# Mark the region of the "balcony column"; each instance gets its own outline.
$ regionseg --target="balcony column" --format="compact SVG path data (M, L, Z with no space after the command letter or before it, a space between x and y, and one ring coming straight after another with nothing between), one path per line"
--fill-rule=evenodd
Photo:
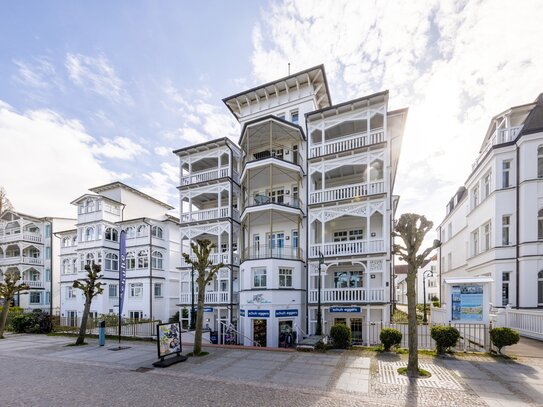
M220 187L218 187L217 196L218 200L217 198L218 205L217 203L217 218L220 218L221 216L221 207L222 191Z
M192 183L192 161L190 155L188 158L188 167L189 183Z
M217 249L218 257L217 255L219 262L218 260L217 264L220 263L220 259L222 255L222 241L221 237L222 233L220 231L217 236Z
M370 249L369 244L370 246L371 233L370 228L371 224L370 220L371 216L369 212L370 208L368 204L366 203L367 212L366 213L366 236L365 240L367 243L366 251L369 252Z
M269 214L269 221L270 225L269 234L269 238L267 243L270 257L274 256L273 255L272 248L272 241L273 227L272 223L273 211L274 210L270 209Z
M323 250L325 239L325 226L326 224L324 220L324 216L322 217L321 228L321 251Z
M233 167L232 162L232 150L228 148L228 152L227 156L228 162L228 175L232 178L233 178L232 167Z
M189 192L189 216L188 218L190 223L193 219L192 218L192 192Z
M370 306L368 305L366 309L366 342L367 346L369 346L370 330Z

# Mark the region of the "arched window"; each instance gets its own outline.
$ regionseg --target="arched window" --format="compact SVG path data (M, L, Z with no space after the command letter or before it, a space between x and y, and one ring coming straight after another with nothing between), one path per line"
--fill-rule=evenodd
M137 227L137 237L142 237L147 236L147 226L145 225L141 225Z
M126 258L126 269L128 270L132 270L136 268L136 260L135 253L133 252L128 252Z
M543 178L543 145L542 145L538 147L537 154L537 174L538 178Z
M538 211L538 239L543 239L543 208Z
M543 270L541 270L538 274L538 285L537 283L538 289L538 306L543 306Z
M148 255L147 251L143 250L139 252L138 253L138 268L146 268L149 266L149 262Z
M62 239L62 247L69 247L71 244L71 239L67 237L66 237Z
M73 268L72 266L73 273L76 273L77 271L77 258L75 258L76 259L73 259L72 264Z
M162 228L161 228L157 226L153 226L152 229L152 236L162 239L163 237L163 232Z
M86 265L90 265L94 263L95 263L95 257L93 253L87 253L86 257L85 258L85 263Z
M106 240L115 241L115 242L118 241L118 233L116 229L108 227L105 232L105 238Z
M111 234L112 228L108 228L110 227L106 228L105 233L105 239L108 240L112 240L111 238Z
M64 259L62 265L62 273L65 274L70 274L71 272L71 264L72 262L68 259Z
M128 239L137 237L136 236L136 231L134 227L128 227L126 230L126 238Z
M105 257L105 270L116 271L118 271L118 265L119 265L118 261L118 257L117 255L112 253L108 253Z
M157 251L153 251L152 256L152 267L155 269L163 269L163 254Z
M74 236L72 240L72 246L77 246L77 236Z
M85 231L85 241L89 241L94 240L94 228L92 227L88 227Z
M95 205L94 200L90 200L90 199L86 201L86 211L87 213L91 212L94 212Z

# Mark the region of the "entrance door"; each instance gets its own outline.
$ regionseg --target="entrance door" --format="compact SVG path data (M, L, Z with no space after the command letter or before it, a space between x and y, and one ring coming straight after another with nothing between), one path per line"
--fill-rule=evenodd
M352 344L355 345L362 345L362 318L350 318L350 326L352 334Z
M293 331L293 320L287 321L279 321L279 347L283 347L285 348L293 346L295 342L295 339Z
M262 347L267 347L267 320L263 319L253 319L253 341L258 344Z
M77 326L77 312L75 311L67 311L67 325L70 326Z

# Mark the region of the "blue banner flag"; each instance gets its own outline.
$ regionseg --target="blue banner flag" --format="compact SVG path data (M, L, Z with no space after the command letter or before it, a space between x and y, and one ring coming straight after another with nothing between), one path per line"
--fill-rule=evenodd
M120 260L119 275L119 316L122 317L122 313L124 298L125 289L126 281L126 232L123 230L121 230L120 235L120 251L119 256Z

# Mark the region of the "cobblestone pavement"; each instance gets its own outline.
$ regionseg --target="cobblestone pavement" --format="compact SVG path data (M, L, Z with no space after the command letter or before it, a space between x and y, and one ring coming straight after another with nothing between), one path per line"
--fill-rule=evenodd
M193 358L165 369L152 369L152 362L156 361L156 344L137 342L128 343L129 349L113 352L114 342L100 348L93 339L87 347L65 347L75 339L34 335L13 335L0 342L0 363L10 374L1 376L2 405L60 405L70 405L76 402L95 405L140 405L173 400L176 405L199 406L254 405L295 406L416 406L543 406L543 366L530 364L530 360L504 360L486 356L460 355L444 358L420 357L420 365L434 374L428 379L409 380L397 374L396 369L401 365L406 365L406 355L386 354L357 350L340 352L330 351L325 354L208 347L209 356ZM72 392L84 391L83 401L73 397ZM128 386L117 395L114 387Z

